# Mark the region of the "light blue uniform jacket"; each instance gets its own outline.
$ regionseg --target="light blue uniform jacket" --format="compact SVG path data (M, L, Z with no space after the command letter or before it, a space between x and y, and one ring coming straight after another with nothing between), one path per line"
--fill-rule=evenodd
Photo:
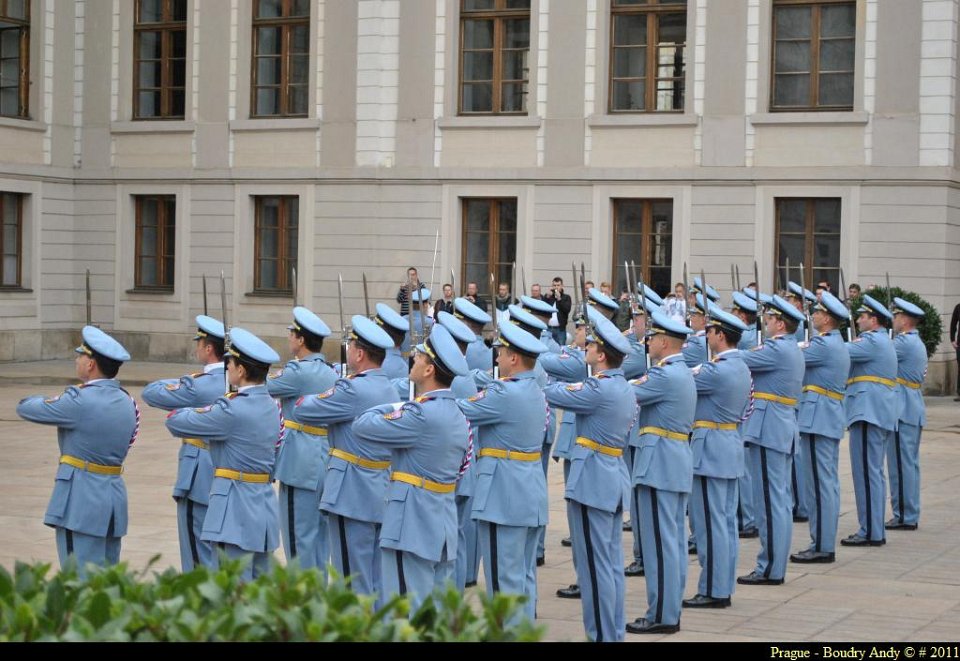
M166 419L166 426L174 435L200 438L208 442L214 467L254 474L270 474L274 467L276 445L281 432L281 411L264 384L258 385L220 398L209 407L177 409ZM252 552L272 552L279 544L277 500L271 484L237 481L222 477L214 477L209 504L203 527L202 540L231 544Z
M443 484L455 484L469 444L469 426L450 389L432 391L394 410L394 405L383 405L367 410L354 422L353 433L358 442L381 445L391 450L392 469ZM458 523L454 492L439 493L398 481L392 481L388 487L386 508L381 535L381 548L408 552L430 561L453 560L457 557Z
M688 367L691 367L708 362L708 355L705 335L703 331L698 331L694 334L690 335L685 343L683 344L681 349L684 361Z
M203 407L211 404L224 394L225 388L223 365L219 365L208 372L202 372L184 376L179 379L158 380L147 385L142 392L142 398L148 405L168 411L185 407ZM173 498L186 497L195 502L206 505L209 500L210 489L213 478L213 468L209 450L186 444L181 444L178 457L178 468L176 481L173 490Z
M492 383L479 393L457 402L474 429L477 453L482 448L492 448L529 453L540 453L543 442L543 432L547 423L547 405L541 388L533 371L527 371ZM540 461L522 461L486 456L475 460L476 485L473 497L472 518L510 526L536 527L547 523L547 496L545 476Z
M693 424L697 398L696 384L682 354L674 354L658 362L641 379L630 382L636 403L640 406L637 425L641 430L645 427L655 427L682 434L689 435ZM689 442L671 439L651 433L638 433L637 439L639 448L632 469L632 484L673 492L690 493L692 486L692 454Z
M844 393L850 366L850 361L842 335L837 329L827 333L814 336L802 351L806 367L803 384L823 388L831 392ZM798 413L799 432L818 435L832 439L842 439L846 424L843 399L837 399L808 390L803 390Z
M134 435L137 423L135 404L116 379L105 379L78 386L69 386L59 397L47 398L40 396L26 397L17 405L17 414L28 421L56 426L60 454L103 465L118 466L123 464ZM63 528L87 535L121 537L126 534L128 521L126 489L122 475L107 475L90 472L65 464L58 464L54 488L44 519L45 525Z
M916 330L899 334L895 337L894 345L898 361L898 378L911 383L922 384L926 375L928 360L926 348ZM922 428L926 424L925 407L922 388L913 388L899 383L897 388L900 402L899 413L899 421Z
M396 347L392 347L386 351L386 356L381 366L381 370L386 377L392 379L407 377L409 369L408 361L402 356L400 349Z
M538 363L544 370L548 376L564 383L578 383L584 381L587 377L587 372L584 352L574 347L564 347L560 354L543 354L538 358ZM552 456L568 460L572 458L572 449L576 436L576 415L573 410L553 410L559 422Z
M847 384L845 407L848 426L857 422L864 421L886 430L894 430L899 416L899 404L897 388L870 381L860 381ZM861 333L856 339L846 344L850 358L850 380L859 376L873 376L895 381L898 371L897 354L885 328Z
M741 356L753 376L755 393L765 393L799 401L805 368L804 359L792 334L767 339L764 343L749 351L741 351ZM783 453L792 454L798 437L797 414L796 406L757 398L754 403L754 411L741 427L743 441Z
M751 382L751 376L738 351L734 349L720 354L714 360L703 365L694 377L697 391L696 420L720 423L739 423L749 401ZM739 428L730 430L699 428L692 429L691 446L693 456L693 475L733 480L743 474L744 468L743 443Z
M323 393L306 397L296 405L293 413L295 421L312 426L327 426L329 447L339 449L366 460L376 462L391 461L390 450L382 445L361 442L353 435L352 422L369 408L396 401L396 390L380 369L371 369L337 381L333 388ZM363 467L330 455L320 503L321 510L360 521L382 523L388 482L389 469L380 470Z

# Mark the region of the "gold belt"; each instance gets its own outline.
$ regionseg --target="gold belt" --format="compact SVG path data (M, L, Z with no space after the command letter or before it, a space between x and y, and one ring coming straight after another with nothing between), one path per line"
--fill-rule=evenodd
M264 484L269 482L270 476L266 473L247 473L225 468L215 468L214 477L220 477L232 480L250 483L260 483Z
M865 375L851 378L847 380L847 385L860 382L865 382L878 383L890 387L895 387L897 383L895 380L877 376Z
M402 482L436 493L453 493L456 488L456 483L440 483L415 475L408 473L395 471L390 474L390 480Z
M689 434L671 431L660 427L647 426L639 429L639 435L647 434L651 434L678 441L689 441Z
M896 383L914 389L919 389L922 387L922 383L909 381L898 377L896 380Z
M196 447L205 450L209 450L209 444L205 442L200 439L194 438L183 438L182 441L184 445L188 445Z
M390 467L391 461L379 461L369 460L337 448L331 448L329 454L333 457L339 458L352 464L365 468L375 470L384 470Z
M699 420L694 422L693 428L703 428L715 430L736 430L738 427L738 423L725 423L703 420Z
M284 427L314 435L321 436L327 436L328 432L326 428L320 427L310 426L288 420L284 420Z
M789 406L796 406L798 400L794 398L785 397L763 392L754 392L754 398L760 400L771 401Z
M507 450L496 448L484 448L479 450L478 455L480 457L488 456L503 459L527 462L535 462L541 459L541 452L521 452L513 450Z
M59 463L68 465L92 473L108 475L120 475L123 471L123 466L115 466L98 464L83 460L70 455L61 455Z
M623 452L622 448L615 448L603 445L594 441L591 439L581 436L576 439L576 444L602 454L617 457L622 456Z
M814 385L807 385L803 387L803 391L808 392L813 392L830 398L836 400L844 400L844 393L830 390Z

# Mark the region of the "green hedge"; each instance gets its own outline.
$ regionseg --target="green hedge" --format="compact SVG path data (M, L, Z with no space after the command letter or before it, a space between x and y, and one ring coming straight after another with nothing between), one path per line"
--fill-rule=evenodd
M928 358L933 355L941 340L943 331L940 312L933 306L914 292L903 290L898 287L890 287L891 294L888 298L887 287L873 287L862 293L870 296L884 305L889 307L888 302L894 298L899 297L916 305L925 311L925 315L918 326L918 332L927 350ZM850 300L850 306L854 321L856 320L856 309L861 305L862 295Z
M541 639L544 630L517 616L523 597L499 595L490 598L481 593L478 606L450 587L411 615L407 598L396 597L377 610L372 598L354 594L342 579L333 576L326 586L319 572L274 564L269 573L251 582L241 581L242 561L228 561L218 570L199 568L184 575L172 569L160 573L132 572L124 564L92 571L84 581L71 569L51 574L50 565L17 563L12 574L0 566L0 641L481 641L533 641Z

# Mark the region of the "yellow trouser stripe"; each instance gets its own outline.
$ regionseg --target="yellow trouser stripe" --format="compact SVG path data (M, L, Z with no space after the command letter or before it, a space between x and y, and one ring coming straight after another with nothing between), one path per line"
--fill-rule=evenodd
M375 470L384 470L390 468L391 461L379 461L369 460L337 448L331 448L329 453L331 457L335 457L364 468Z
M266 473L247 473L225 468L215 468L214 476L242 482L253 483L268 483L270 476Z
M577 437L576 444L602 454L616 457L620 457L623 453L622 449L603 445L585 437Z
M488 456L503 459L528 462L540 461L541 457L541 452L522 452L511 450L507 450L496 448L484 448L479 450L478 456L483 457Z
M390 480L402 482L436 493L453 493L456 488L456 483L441 483L429 480L413 474L402 472L392 472L390 475Z
M86 461L70 455L62 455L60 458L60 464L66 464L85 471L98 474L113 475L120 475L123 471L123 467L98 464Z

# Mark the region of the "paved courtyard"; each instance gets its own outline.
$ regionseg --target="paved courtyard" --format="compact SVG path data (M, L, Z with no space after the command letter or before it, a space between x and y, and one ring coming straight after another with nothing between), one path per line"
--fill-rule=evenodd
M679 641L960 641L960 459L960 405L947 398L928 398L928 424L922 440L922 519L918 532L890 532L885 547L860 549L839 548L837 562L829 565L790 565L784 586L739 587L728 610L684 611L681 633L672 636L628 637L628 641L667 639ZM73 360L0 364L0 454L5 478L0 485L0 564L10 567L16 560L56 562L53 531L41 524L58 458L54 429L23 422L14 414L17 401L27 394L57 394L73 377ZM169 495L175 475L178 443L168 435L162 423L164 412L144 406L141 435L126 461L125 477L130 499L130 527L123 543L122 560L141 568L154 554L161 554L160 568L179 564L174 503ZM574 580L569 549L561 547L559 540L567 534L563 498L562 471L553 463L549 479L551 521L548 528L546 566L539 572L539 615L550 640L583 640L580 602L557 599L553 593ZM189 364L137 363L122 368L121 379L135 397L144 383L157 378L177 375L197 369ZM841 452L841 512L839 535L846 536L857 528L846 441ZM631 619L645 613L644 578L627 578L627 615ZM759 546L757 539L741 541L739 573L749 573ZM695 557L690 558L686 596L694 595L699 571ZM794 524L793 551L804 547L808 538L806 524ZM629 558L630 535L624 534L625 557Z

